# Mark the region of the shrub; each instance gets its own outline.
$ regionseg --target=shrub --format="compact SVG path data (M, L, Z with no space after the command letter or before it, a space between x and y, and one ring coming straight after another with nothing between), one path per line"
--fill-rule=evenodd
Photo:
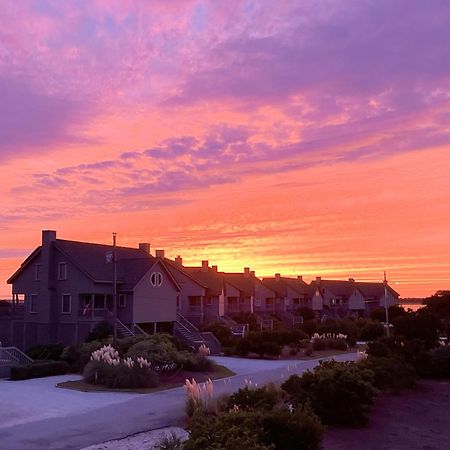
M344 351L347 350L348 346L346 340L344 339L334 338L330 338L332 339L328 339L327 342L328 348L338 350Z
M202 331L207 331L212 332L222 345L227 346L233 345L235 339L231 332L230 327L223 323L218 321L213 321L215 322L210 322L206 324L202 327Z
M212 370L213 366L213 362L207 357L203 355L199 354L190 354L183 360L182 365L185 370L196 372L206 372Z
M450 378L450 346L446 346L432 351L430 354L431 358L430 367L430 376L437 378Z
M436 316L426 310L421 312L420 308L417 312L412 313L408 313L402 316L397 317L393 322L395 335L404 337L406 340L419 339L424 342L426 349L430 349L437 345L438 337L438 330L440 326L440 321Z
M116 365L111 365L104 361L99 361L93 360L87 364L83 372L83 378L85 382L92 384L99 384L111 388L148 388L157 386L159 382L157 374L148 367L142 367L135 362L131 367L123 363Z
M92 330L88 335L85 340L85 342L91 342L93 341L105 339L113 335L113 325L109 322L105 320L96 324Z
M324 428L318 417L308 405L300 407L291 412L286 409L274 410L262 415L260 422L264 431L263 442L269 445L274 445L275 449L292 450L313 450L321 448L321 443L324 433Z
M368 321L359 331L359 339L363 341L370 341L375 340L381 337L385 334L384 327L381 323L374 321Z
M327 348L327 340L325 339L314 339L312 345L312 349L315 351L319 351L326 350Z
M78 373L82 372L85 366L89 362L92 352L100 349L104 344L100 341L91 341L93 342L72 345L65 348L64 349L60 359L67 362L71 371Z
M29 357L36 360L50 360L55 361L59 360L64 349L64 346L61 344L49 344L45 345L40 345L31 347L25 352Z
M416 379L415 373L413 367L400 358L395 356L383 357L375 357L371 356L366 359L359 362L358 364L361 368L371 370L374 374L374 385L381 390L387 390L396 393L405 388L410 388L414 386Z
M11 380L20 380L43 377L61 375L66 374L68 370L68 364L63 361L40 361L32 364L32 365L24 367L11 367Z
M170 335L163 333L159 333L142 340L131 346L125 356L134 358L139 357L143 357L149 361L153 370L160 373L172 371L180 367L181 363L179 359L178 351Z
M314 311L310 308L306 306L300 306L295 312L295 314L303 317L304 322L309 321L311 321L315 319L315 315Z
M260 388L251 388L247 386L240 389L229 397L226 407L229 411L236 406L241 410L269 410L274 408L278 401L279 393L271 384Z
M292 376L282 384L282 388L288 395L291 402L295 405L302 405L309 401L314 411L325 424L337 424L353 426L364 426L368 420L368 416L376 391L373 385L374 375L372 371L360 368L354 363L339 363L332 361L320 363L313 372L307 371L300 377L296 375Z

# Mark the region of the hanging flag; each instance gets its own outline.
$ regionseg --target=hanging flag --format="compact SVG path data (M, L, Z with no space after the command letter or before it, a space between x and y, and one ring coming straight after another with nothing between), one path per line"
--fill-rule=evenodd
M106 252L105 256L106 260L107 265L108 264L113 262L113 251L110 251Z

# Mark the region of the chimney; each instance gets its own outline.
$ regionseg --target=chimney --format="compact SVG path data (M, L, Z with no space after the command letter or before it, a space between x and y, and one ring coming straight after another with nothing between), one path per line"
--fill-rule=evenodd
M183 262L182 258L179 254L175 259L176 260L174 260L176 264L182 266L182 262Z
M148 254L150 254L150 243L139 243L139 249L143 251Z
M201 269L202 272L207 272L209 268L209 261L207 260L202 260L202 264Z
M56 231L50 230L43 230L42 233L42 246L48 245L56 240Z
M251 277L255 277L255 271L253 270L254 271L250 271L250 273Z
M250 276L250 268L248 267L244 267L244 276L245 278L249 278Z
M304 276L300 275L298 276L297 277L298 282L299 281L303 281L303 277Z
M156 250L155 253L155 257L157 258L164 259L165 256L164 255L165 253L163 249L159 249L161 250Z
M280 281L281 279L281 275L280 273L276 273L275 275L275 279L276 281Z
M212 265L212 267L211 267L213 271L217 273L218 271L218 266L216 265Z
M316 279L316 283L320 284L321 282L321 276L317 276Z
M354 284L355 280L354 278L349 278L349 280L348 278L349 282L353 282Z

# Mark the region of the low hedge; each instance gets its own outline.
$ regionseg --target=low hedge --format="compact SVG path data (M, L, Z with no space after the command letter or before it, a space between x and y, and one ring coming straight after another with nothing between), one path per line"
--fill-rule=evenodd
M51 376L62 375L67 373L69 367L67 363L63 361L38 361L28 366L20 366L11 368L11 380L24 380L33 378L37 378Z

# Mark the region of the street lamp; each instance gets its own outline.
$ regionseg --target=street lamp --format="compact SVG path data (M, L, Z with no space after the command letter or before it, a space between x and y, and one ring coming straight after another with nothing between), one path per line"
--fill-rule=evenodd
M384 271L384 278L383 282L384 286L384 300L385 308L386 322L387 336L388 338L390 333L389 326L389 309L387 303L387 284L386 271Z

